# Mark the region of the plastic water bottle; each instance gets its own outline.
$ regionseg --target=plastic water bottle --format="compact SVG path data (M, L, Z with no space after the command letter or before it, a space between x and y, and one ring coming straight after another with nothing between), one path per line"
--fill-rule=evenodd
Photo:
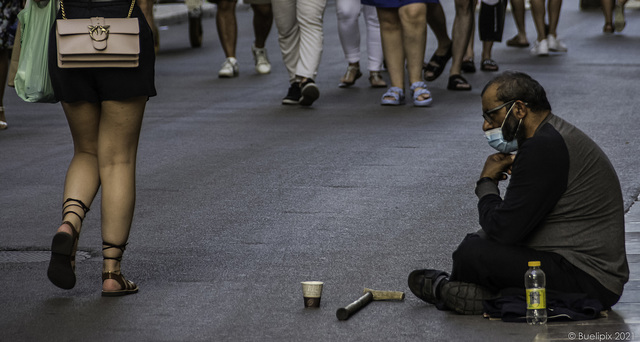
M540 269L541 261L530 261L528 264L529 268L525 275L526 301L527 306L526 315L526 320L529 325L541 325L547 323L546 297L545 284L546 284L545 273Z

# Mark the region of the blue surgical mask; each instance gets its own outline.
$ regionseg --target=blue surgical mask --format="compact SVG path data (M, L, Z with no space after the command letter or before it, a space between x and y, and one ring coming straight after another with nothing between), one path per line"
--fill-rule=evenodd
M510 153L518 150L517 139L510 141L506 141L503 136L502 129L503 128L499 127L486 131L485 134L488 140L488 144L495 149L500 152L505 153Z
M510 153L516 151L518 148L517 140L514 133L514 139L510 141L505 140L503 134L502 130L507 119L512 110L515 102L508 111L502 124L501 127L492 129L484 132L486 137L487 137L489 145L498 151L504 153ZM521 119L516 128L515 132L517 133L518 130L522 121Z

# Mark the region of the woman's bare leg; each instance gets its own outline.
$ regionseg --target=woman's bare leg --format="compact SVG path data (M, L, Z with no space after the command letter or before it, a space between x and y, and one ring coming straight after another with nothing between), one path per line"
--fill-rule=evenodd
M101 220L103 241L115 245L125 245L128 239L134 211L136 193L135 188L136 159L139 138L147 97L138 97L123 101L103 101L102 106L98 138L98 158L99 172L102 185L102 211ZM112 259L105 259L103 263L103 272L120 272L120 261ZM103 249L103 256L109 258L117 258L122 256L123 251L116 248ZM103 290L107 291L120 290L120 285L113 279L106 279L103 284Z
M545 18L546 17L545 0L531 0L531 12L537 33L537 41L539 42L546 39Z
M398 14L398 9L394 8L377 8L378 17L380 22L380 29L382 41L382 46L391 82L391 86L404 89L404 66L405 58L403 46L402 26L400 22L400 18Z
M557 31L562 3L562 0L548 0L547 8L549 20L549 30L548 34L557 37Z
M98 142L98 131L100 116L100 107L98 103L80 102L68 103L62 102L62 106L66 116L74 144L74 154L67 171L64 185L63 200L71 198L82 201L86 206L90 207L100 186L100 180L98 168L97 148ZM84 216L83 210L77 206L71 206L62 212L74 211L77 215L67 213L62 220L71 222L79 233L82 227L81 220ZM62 224L57 231L71 234L71 227Z
M446 21L446 17L444 13L443 9L440 3L435 4L433 3L427 3L427 23L433 32L438 42L437 47L435 54L438 56L442 56L446 54L452 43L447 31Z
M401 21L403 42L408 71L409 83L412 84L422 81L422 70L425 52L426 42L426 14L427 8L425 3L413 3L408 5L401 7L398 12ZM427 94L418 96L418 100L425 100L431 97Z
M455 0L456 13L452 30L453 51L452 64L450 70L450 75L459 75L461 72L461 67L464 56L467 49L473 28L474 22L474 0Z

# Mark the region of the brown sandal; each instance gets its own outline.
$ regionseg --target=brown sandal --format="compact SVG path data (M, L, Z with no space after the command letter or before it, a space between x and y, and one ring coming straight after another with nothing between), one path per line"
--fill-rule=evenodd
M518 34L511 39L509 39L506 43L507 46L521 48L525 48L530 46L530 44L529 42L525 40L524 42L520 41Z
M59 232L55 234L52 242L51 253L51 257L47 273L49 280L55 285L63 289L72 289L75 285L76 281L75 268L75 257L79 235L78 231L74 225L68 221L63 221L62 224L66 224L70 226L72 233ZM89 209L82 201L76 199L68 198L63 205L63 218L69 214L73 214L79 217L81 223ZM80 207L85 214L81 215L71 210L67 210L71 207Z
M133 282L125 279L123 275L118 271L109 271L102 273L102 280L103 282L108 279L112 279L116 281L121 286L121 290L111 291L102 291L102 297L111 297L122 296L137 293L138 291L138 286ZM127 244L119 245L112 244L107 242L103 241L103 245L107 247L103 247L103 251L109 249L114 248L118 248L124 253ZM118 257L103 257L103 259L108 259L115 260L121 262L122 258L122 254Z
M384 80L382 76L380 71L371 71L370 74L369 80L371 87L376 88L382 88L387 86L387 84Z
M362 76L362 74L358 66L353 65L349 65L346 72L342 78L341 79L339 85L340 88L343 88L348 87L354 84L356 80Z
M119 283L121 287L121 290L113 291L102 291L102 297L111 297L122 296L137 293L139 289L135 283L124 278L123 274L112 272L102 272L102 280L103 282L108 279L112 279Z

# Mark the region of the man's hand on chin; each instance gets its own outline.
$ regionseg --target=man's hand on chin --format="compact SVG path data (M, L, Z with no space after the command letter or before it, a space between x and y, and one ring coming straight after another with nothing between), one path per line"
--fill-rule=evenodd
M489 156L486 161L483 169L481 174L481 178L488 177L494 180L496 183L503 180L507 180L507 174L511 174L511 167L516 156L512 154L498 153Z

